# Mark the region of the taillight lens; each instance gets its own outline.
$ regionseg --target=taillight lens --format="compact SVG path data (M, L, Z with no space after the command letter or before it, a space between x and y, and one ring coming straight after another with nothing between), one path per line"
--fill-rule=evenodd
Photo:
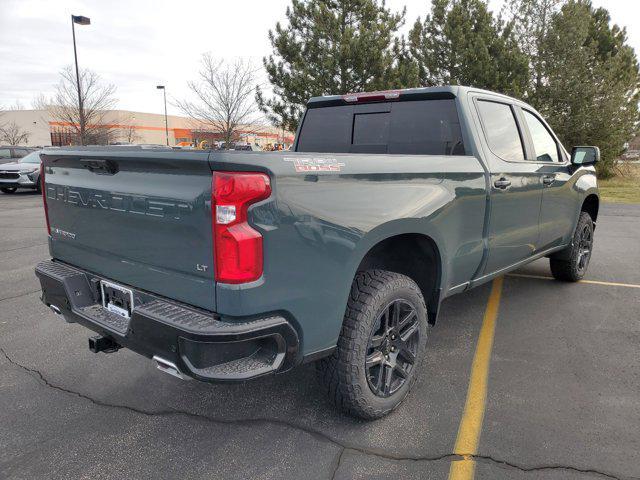
M49 236L51 233L50 225L49 221L47 201L46 197L45 178L45 171L44 162L41 162L40 167L40 175L39 179L40 183L44 210L47 229Z
M262 235L247 223L247 210L250 205L269 197L271 193L270 180L266 174L253 172L214 172L212 183L212 204L215 268L216 281L224 283L238 284L254 281L260 278L263 272L263 250Z

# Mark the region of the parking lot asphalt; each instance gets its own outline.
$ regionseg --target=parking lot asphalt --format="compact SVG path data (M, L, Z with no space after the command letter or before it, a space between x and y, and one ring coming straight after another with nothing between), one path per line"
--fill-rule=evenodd
M125 350L110 355L90 353L87 346L88 329L61 321L39 302L39 284L33 273L36 262L49 257L41 201L34 192L0 196L0 479L80 478L290 479L446 479L458 456L453 453L468 390L472 362L491 286L486 285L446 300L438 324L431 330L425 367L414 390L399 409L384 419L366 423L335 412L316 383L313 365L305 365L290 372L243 384L210 385L194 381L184 382L159 372L150 360ZM551 280L547 260L540 260L504 278L491 351L481 434L473 460L476 479L535 479L640 478L640 287L640 229L640 205L602 205L588 279L625 285L590 283L567 284Z

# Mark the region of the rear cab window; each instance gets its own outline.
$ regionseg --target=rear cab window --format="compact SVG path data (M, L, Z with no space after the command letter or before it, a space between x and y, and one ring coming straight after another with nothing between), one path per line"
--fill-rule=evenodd
M466 155L456 105L454 99L430 99L428 100L408 100L402 101L314 107L310 105L306 113L299 133L296 152L341 153L373 153L429 155Z
M0 148L0 158L12 158L10 149L2 148Z

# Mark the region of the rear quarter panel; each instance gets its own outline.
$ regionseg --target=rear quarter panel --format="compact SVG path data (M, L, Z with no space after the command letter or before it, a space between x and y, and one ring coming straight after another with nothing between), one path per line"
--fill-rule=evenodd
M273 182L273 197L250 208L250 221L264 236L265 257L264 274L262 280L242 286L217 284L216 297L218 312L227 315L250 315L268 311L280 311L299 324L304 355L336 345L352 280L362 259L373 246L386 238L406 233L417 233L432 237L440 251L443 292L470 279L480 264L483 253L483 233L486 196L486 181L483 167L474 156L428 156L286 153L278 152L273 154L212 153L210 160L213 170L261 170L269 173ZM314 165L330 163L339 171L297 171L295 167L308 161Z

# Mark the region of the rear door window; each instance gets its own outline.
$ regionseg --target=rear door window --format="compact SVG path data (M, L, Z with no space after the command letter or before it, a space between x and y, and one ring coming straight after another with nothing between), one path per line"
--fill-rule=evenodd
M533 114L527 110L523 110L523 114L533 143L537 161L542 162L559 162L558 149L558 145L543 123Z
M465 155L464 144L454 99L389 102L370 104L309 108L300 131L297 147L298 152L365 153L409 154L430 155Z
M525 158L523 145L512 107L507 104L490 101L480 100L478 106L484 129L485 137L490 148L493 153L504 160L511 161L523 161Z

